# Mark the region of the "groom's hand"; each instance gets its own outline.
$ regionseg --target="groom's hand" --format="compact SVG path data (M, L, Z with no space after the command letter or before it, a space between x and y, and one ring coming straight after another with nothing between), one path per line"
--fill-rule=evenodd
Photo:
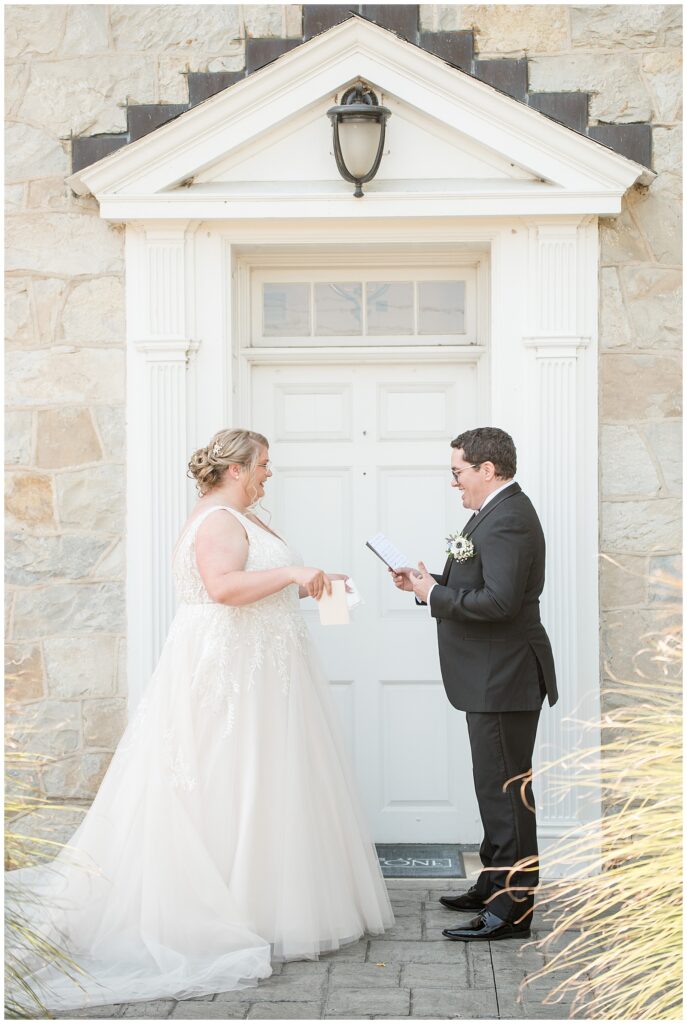
M390 568L387 570L391 574L395 586L399 589L408 592L413 592L413 584L411 581L411 574L415 571L408 567L403 567L397 571Z
M436 582L429 572L423 562L418 562L418 570L409 577L409 581L417 599L426 603L429 592L432 587Z

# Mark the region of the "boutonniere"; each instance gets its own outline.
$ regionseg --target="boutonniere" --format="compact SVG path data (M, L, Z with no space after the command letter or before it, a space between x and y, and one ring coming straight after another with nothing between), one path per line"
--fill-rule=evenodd
M447 537L448 546L446 550L448 555L452 556L455 561L460 562L464 562L474 556L475 551L473 543L470 538L465 537L459 531Z

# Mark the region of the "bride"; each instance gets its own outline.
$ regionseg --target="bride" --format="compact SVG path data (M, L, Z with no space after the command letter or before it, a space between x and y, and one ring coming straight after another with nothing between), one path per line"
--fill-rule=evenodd
M32 927L69 953L83 971L77 984L52 969L39 968L29 981L51 1009L168 997L185 998L247 986L271 975L270 959L309 959L392 925L393 917L383 878L355 791L327 684L312 649L297 599L331 590L331 575L300 565L285 541L252 511L270 476L267 439L249 430L222 430L192 456L189 467L201 495L175 546L173 565L179 605L158 664L135 715L124 734L92 806L67 848L49 865L11 873L12 888L32 898L26 915Z

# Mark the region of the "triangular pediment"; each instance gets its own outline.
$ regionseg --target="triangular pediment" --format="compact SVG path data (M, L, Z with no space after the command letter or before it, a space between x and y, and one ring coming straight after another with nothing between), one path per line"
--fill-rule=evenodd
M408 215L437 212L436 200L445 202L444 212L504 212L497 199L510 203L511 212L527 213L557 202L559 212L618 213L623 192L647 172L638 164L557 123L378 26L355 17L314 38L155 131L70 177L74 190L91 192L99 199L103 216L150 216L156 203L161 214L221 216L261 216L258 199L271 206L273 215L281 215L275 201L293 202L289 216L345 216L354 207L356 216L385 216L391 208L387 199L408 197ZM353 200L351 186L340 179L334 161L330 124L325 111L359 78L368 83L391 112L383 160L375 180L366 187L365 204Z

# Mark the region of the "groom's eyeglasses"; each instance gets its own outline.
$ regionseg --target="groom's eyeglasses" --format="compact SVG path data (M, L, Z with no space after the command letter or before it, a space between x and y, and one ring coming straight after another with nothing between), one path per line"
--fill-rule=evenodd
M461 470L451 469L451 473L455 481L459 483L460 476L467 468L476 469L481 466L481 462L480 464L475 464L465 467Z

